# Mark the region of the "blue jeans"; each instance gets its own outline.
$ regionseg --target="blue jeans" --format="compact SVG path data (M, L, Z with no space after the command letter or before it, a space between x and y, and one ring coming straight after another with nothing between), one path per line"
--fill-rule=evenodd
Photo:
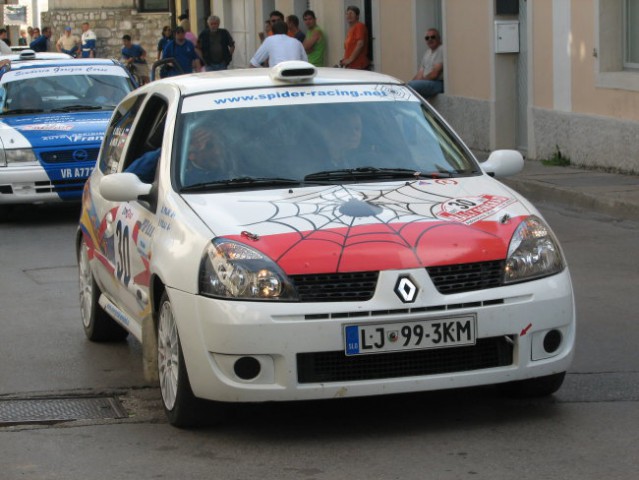
M225 70L228 68L226 63L220 63L218 64L209 64L205 66L205 70L208 71L216 71Z
M420 95L426 99L433 97L438 94L444 91L443 85L443 81L439 80L413 80L408 82L408 85L418 92Z

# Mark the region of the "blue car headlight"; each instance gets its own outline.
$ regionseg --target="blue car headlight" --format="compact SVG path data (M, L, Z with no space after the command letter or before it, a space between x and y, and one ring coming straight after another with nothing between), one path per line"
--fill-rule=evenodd
M37 159L32 149L9 149L4 151L4 155L6 164L8 165L16 163L20 163L37 162Z

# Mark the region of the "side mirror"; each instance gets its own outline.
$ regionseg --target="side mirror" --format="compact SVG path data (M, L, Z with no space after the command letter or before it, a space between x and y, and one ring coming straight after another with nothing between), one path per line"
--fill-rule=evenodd
M521 172L524 166L524 162L522 154L515 150L497 150L492 152L486 161L480 163L482 170L489 175L496 177L506 177L514 175Z
M99 188L100 193L106 200L110 201L119 202L134 201L139 199L139 197L147 195L151 192L153 185L143 183L136 174L123 172L124 173L116 173L104 176L100 181Z

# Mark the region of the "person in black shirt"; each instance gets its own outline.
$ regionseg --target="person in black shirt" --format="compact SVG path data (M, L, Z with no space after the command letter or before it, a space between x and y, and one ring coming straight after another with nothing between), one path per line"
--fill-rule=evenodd
M230 33L226 29L220 28L220 17L213 15L207 19L208 28L204 29L199 35L198 40L198 44L204 60L206 71L226 70L232 59L235 47L235 43Z

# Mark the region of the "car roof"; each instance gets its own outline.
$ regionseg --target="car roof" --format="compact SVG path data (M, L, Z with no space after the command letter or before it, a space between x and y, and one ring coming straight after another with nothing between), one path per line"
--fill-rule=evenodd
M11 70L17 70L23 68L32 68L58 66L75 66L98 65L121 65L117 61L110 59L76 59L65 54L52 54L49 56L33 59L32 58L28 59L23 58L13 59L14 55L0 56L0 61L4 59L11 59Z
M399 85L405 83L391 76L369 71L339 68L315 67L305 62L295 62L284 62L272 68L233 69L214 72L207 72L171 77L150 83L140 88L153 90L155 84L174 84L180 89L183 95L189 95L214 91L293 85L314 85L380 83ZM280 75L287 65L297 68L302 67L315 71L313 76L302 77Z
M18 62L30 60L32 61L53 60L60 60L73 59L73 57L69 55L64 53L50 52L36 52L30 49L25 49L23 50L12 54L4 55L0 55L0 60L10 59L12 62Z

